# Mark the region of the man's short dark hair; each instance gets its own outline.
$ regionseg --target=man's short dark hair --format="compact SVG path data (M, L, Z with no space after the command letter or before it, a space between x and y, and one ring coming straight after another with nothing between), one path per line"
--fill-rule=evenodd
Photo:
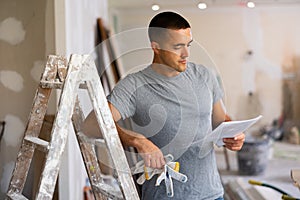
M169 29L176 30L189 28L191 27L187 20L180 15L174 12L166 11L168 12L164 12L160 13L153 17L149 24L148 30L148 34L150 41L156 41L160 39L161 37L164 31L164 30Z

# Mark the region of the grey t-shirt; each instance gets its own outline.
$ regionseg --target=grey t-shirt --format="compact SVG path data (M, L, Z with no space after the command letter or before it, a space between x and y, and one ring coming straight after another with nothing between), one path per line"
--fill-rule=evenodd
M134 131L144 135L162 150L163 155L172 154L180 164L180 172L187 175L188 179L187 183L181 183L175 180L173 181L174 187L174 199L182 200L183 199L195 200L204 199L215 199L223 195L223 190L216 164L215 155L213 149L213 142L207 138L212 129L212 110L213 104L220 100L222 96L222 92L219 86L216 78L210 70L201 65L197 65L189 62L185 71L174 77L168 77L158 74L149 66L141 71L128 75L118 83L108 97L108 101L112 103L121 114L122 119L128 118L132 119ZM170 199L166 194L165 185L155 186L156 175L151 180L144 182L142 189L142 199L148 200L159 199Z

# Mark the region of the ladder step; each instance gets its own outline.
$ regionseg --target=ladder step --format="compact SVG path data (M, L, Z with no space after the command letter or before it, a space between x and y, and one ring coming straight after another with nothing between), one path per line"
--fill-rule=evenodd
M56 81L48 81L42 80L44 81L40 81L40 84L42 88L50 88L61 89L63 85L63 83L58 80Z
M102 147L102 146L106 147L106 144L104 139L99 138L95 139L96 138L90 138L81 132L78 132L77 134L82 140L94 145Z
M48 142L37 137L29 136L25 136L24 140L25 139L28 142L35 144L37 149L44 152L47 152L49 148L49 142Z
M6 195L8 196L7 197L12 200L28 200L25 196L19 193L10 193Z
M92 185L94 190L101 193L102 194L108 197L108 198L120 200L123 200L124 198L120 190L117 190L113 187L112 186L105 183L97 183L99 184L94 184Z
M95 139L95 145L98 146L105 146L106 148L106 144L104 139Z
M54 81L48 81L42 80L44 81L40 81L40 84L42 88L51 88L58 89L62 89L63 84L64 83L59 81L59 80L52 82ZM81 83L79 86L80 89L87 89L87 87L86 83Z

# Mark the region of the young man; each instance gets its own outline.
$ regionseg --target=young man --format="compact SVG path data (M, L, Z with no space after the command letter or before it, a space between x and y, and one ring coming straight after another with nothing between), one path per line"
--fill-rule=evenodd
M115 122L127 118L131 118L136 128L135 131L127 130L117 125L118 130L121 141L126 145L135 147L144 160L146 167L161 168L166 164L163 156L171 153L180 164L180 172L188 176L188 180L185 184L174 180L174 199L179 200L186 199L190 200L209 199L222 199L223 190L217 168L212 141L209 137L212 130L225 120L225 113L222 102L222 92L215 77L211 71L203 66L188 62L189 48L193 40L190 25L183 17L173 12L163 12L156 15L149 24L149 36L154 56L152 64L138 72L127 76L119 82L108 97L109 105ZM156 175L153 178L145 182L142 187L142 199L148 200L159 199L168 199L164 185L155 187ZM242 132L237 137L224 139L225 147L231 150L240 150L243 144L245 136ZM85 127L95 127L95 117L92 112L88 117ZM97 135L91 128L86 128L85 133Z

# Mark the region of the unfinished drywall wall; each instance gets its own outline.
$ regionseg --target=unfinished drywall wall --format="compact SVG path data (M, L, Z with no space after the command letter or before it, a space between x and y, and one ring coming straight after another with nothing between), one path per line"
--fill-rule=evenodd
M0 155L0 175L1 179L0 192L0 199L4 199L8 186L11 175L20 146L24 131L31 108L37 85L37 80L39 80L41 72L45 66L42 65L46 58L46 53L53 53L53 45L48 44L53 42L54 34L54 30L50 22L53 22L53 8L51 0L42 1L38 0L30 0L26 1L16 0L1 0L0 3L0 95L0 120L6 121L6 128L1 142ZM29 186L25 186L24 193L31 199L32 188L30 186L31 179L29 177ZM50 24L47 30L47 37L45 32L46 28L46 21ZM48 10L52 7L52 11Z
M23 87L23 78L19 73L15 71L5 70L1 70L0 73L0 81L2 85L6 88L15 92L19 92L22 91Z
M13 17L9 17L5 19L0 23L0 40L4 41L12 45L16 45L22 42L25 38L25 31L22 22Z
M207 51L216 65L217 69L221 75L226 94L225 99L228 114L234 119L242 119L262 114L261 124L269 124L281 115L282 111L282 70L283 62L292 62L292 58L299 57L300 45L299 37L300 32L300 28L297 21L300 17L300 4L282 6L258 6L254 9L249 9L245 7L211 7L204 11L194 8L169 8L182 14L191 22L193 35L194 40L200 43ZM150 8L132 9L128 8L126 9L114 8L111 16L112 22L117 22L118 32L147 26L150 19L158 12L152 12ZM124 63L126 73L130 72L134 68L143 67L152 61L151 51L144 49L144 51L140 51L134 59L130 53L122 56ZM197 45L195 42L192 46L190 60L195 62L202 63L201 56L196 57L199 52L193 52L193 46ZM126 40L121 46L126 46ZM129 44L134 41L127 41Z

